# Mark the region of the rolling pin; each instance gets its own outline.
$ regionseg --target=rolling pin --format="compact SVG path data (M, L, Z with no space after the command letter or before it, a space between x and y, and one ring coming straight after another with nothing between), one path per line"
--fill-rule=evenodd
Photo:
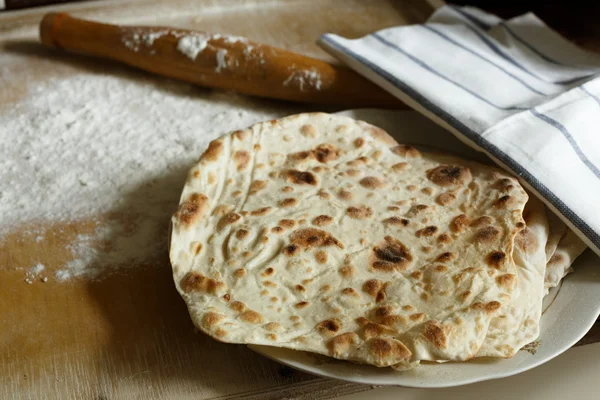
M266 45L250 42L246 38L164 27L122 26L101 23L75 18L65 13L50 13L45 15L40 25L40 39L46 47L115 60L160 75L185 81L207 87L225 89L248 95L299 102L336 105L350 107L407 108L403 103L374 84L349 69Z

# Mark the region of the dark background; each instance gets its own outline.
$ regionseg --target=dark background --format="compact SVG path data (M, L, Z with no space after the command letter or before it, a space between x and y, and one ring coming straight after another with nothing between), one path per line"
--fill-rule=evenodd
M531 11L560 33L581 45L595 50L600 51L600 0L578 0L560 1L524 0L520 1L508 0L446 0L450 4L475 6L504 18L510 18ZM55 4L67 2L74 2L79 0L5 0L7 10L26 8L47 4ZM420 0L396 0L400 1L422 1Z
M547 24L576 43L600 52L600 1L596 0L546 1L526 1L474 0L468 1L454 0L447 3L459 5L471 5L485 10L506 19L532 11Z

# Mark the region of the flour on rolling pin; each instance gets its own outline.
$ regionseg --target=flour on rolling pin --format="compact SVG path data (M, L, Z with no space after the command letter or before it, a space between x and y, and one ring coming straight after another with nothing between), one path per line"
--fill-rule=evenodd
M171 29L167 29L149 33L140 31L126 31L122 38L123 44L132 51L137 52L144 46L153 54L152 46L155 40L166 35L170 35L178 38L177 47L178 51L192 60L196 60L197 56L210 46L210 41L221 39L227 44L240 43L245 46L243 53L246 59L257 58L260 64L265 63L262 53L247 41L249 40L245 37L197 32L192 34ZM282 83L283 86L297 86L302 92L311 88L320 90L322 86L321 76L315 68L303 69L293 65L288 68L290 75ZM215 53L216 63L215 72L219 73L224 70L228 69L229 65L227 59L228 50L223 48L218 48Z
M151 47L156 39L169 34L176 36L179 34L175 31L169 30L162 31L158 31L149 33L138 33L136 32L127 34L122 37L122 41L125 46L131 50L136 52L139 51L141 46Z
M198 54L205 50L209 44L208 42L212 40L223 39L225 43L242 43L246 46L245 53L249 53L254 47L248 43L247 39L243 37L214 34L194 34L181 37L179 38L177 46L178 51L190 58L190 59L195 60Z
M179 38L177 45L177 50L192 60L195 60L197 56L209 46L209 41L221 39L226 43L241 43L245 45L244 54L251 57L254 46L249 43L247 38L238 36L205 33L197 32L192 34L172 29L165 29L152 32L134 31L128 30L124 32L121 40L126 47L135 52L141 51L142 47L151 48L155 40L166 35L170 35ZM219 64L223 69L223 59ZM224 51L226 55L226 49L219 49Z
M291 73L289 77L283 82L283 85L286 86L293 84L298 86L302 92L305 90L305 86L313 86L316 90L320 90L322 84L320 74L314 68L306 70L307 69L296 69L293 65L290 69Z
M178 50L193 60L195 59L197 55L207 47L210 40L222 39L227 43L248 43L247 39L243 37L227 35L215 34L196 32L191 34L187 32L180 31L176 29L167 29L148 32L138 29L125 29L123 33L121 40L126 47L135 52L140 51L142 46L151 47L156 39L168 35L173 36L177 38L181 38L178 43ZM250 50L253 46L248 45Z

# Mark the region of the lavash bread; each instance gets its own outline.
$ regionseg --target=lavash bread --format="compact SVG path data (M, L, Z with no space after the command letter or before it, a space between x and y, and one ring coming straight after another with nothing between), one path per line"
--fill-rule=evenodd
M556 287L567 274L572 271L571 265L575 260L587 247L584 242L575 235L558 216L547 210L547 215L549 227L549 235L545 246L546 258L547 263L544 282L545 282L546 294L550 288Z
M197 328L223 342L261 344L309 351L377 366L412 365L421 360L467 360L478 355L486 339L489 323L514 307L512 294L518 286L520 270L513 260L513 242L516 234L526 226L521 215L528 197L516 180L498 169L454 157L417 151L410 146L398 145L387 133L369 124L339 116L313 112L255 125L213 141L189 174L177 212L173 216L170 255L176 287L184 299ZM491 347L504 345L498 340Z
M534 196L530 196L523 213L526 224L526 228L520 231L515 238L514 243L513 257L517 270L517 279L515 289L511 295L511 300L491 321L483 344L477 356L506 357L511 357L521 348L537 339L539 335L539 323L541 315L543 298L545 294L544 283L544 277L546 270L546 253L545 249L549 234L549 225L544 204Z
M545 249L546 255L546 261L549 262L552 256L556 250L560 241L567 231L567 227L558 216L551 212L547 211L547 216L549 228L549 234L548 239L546 243Z
M571 266L577 257L582 254L587 247L583 241L572 231L566 228L566 232L562 237L557 245L556 249L550 257L547 262L545 278L545 285L546 289L556 287L565 276L573 270Z

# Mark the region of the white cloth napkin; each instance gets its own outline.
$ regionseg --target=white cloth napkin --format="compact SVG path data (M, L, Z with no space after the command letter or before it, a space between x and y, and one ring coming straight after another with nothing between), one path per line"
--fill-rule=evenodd
M333 34L324 34L319 45L343 62L447 129L469 145L485 153L500 165L519 177L524 185L543 200L589 246L600 255L600 78L600 56L579 49L552 30L531 13L506 21L475 8L446 6L436 11L426 24L389 28L355 40L349 40Z

